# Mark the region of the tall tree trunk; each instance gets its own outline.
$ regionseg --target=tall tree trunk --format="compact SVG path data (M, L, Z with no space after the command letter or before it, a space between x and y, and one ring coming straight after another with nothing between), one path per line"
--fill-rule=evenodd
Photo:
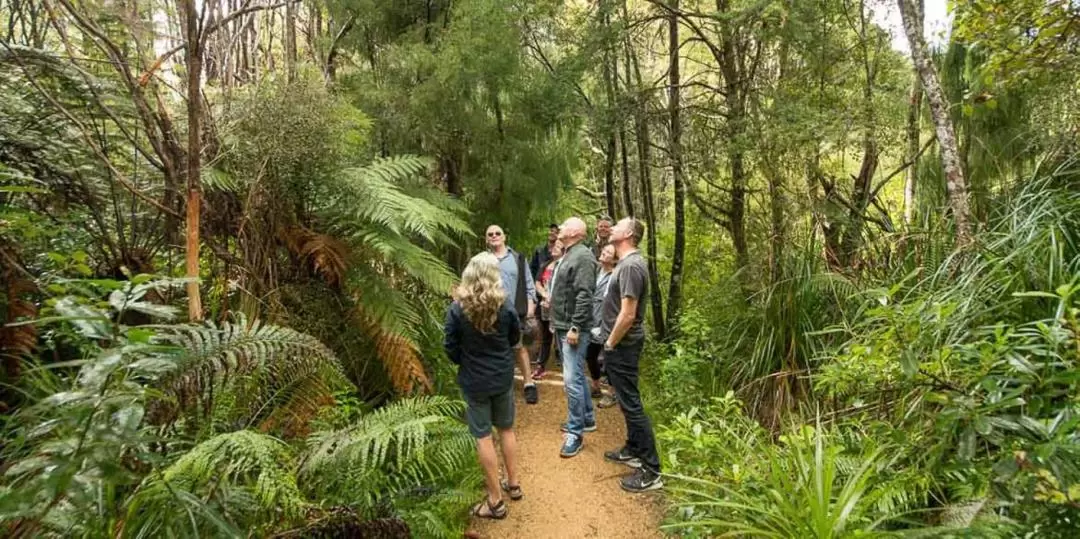
M187 283L189 315L190 321L202 320L202 309L199 284L199 236L201 193L200 182L201 126L201 89L202 51L201 30L199 26L199 15L196 10L195 0L180 0L180 7L183 14L186 49L188 130L187 165L186 242L185 276L194 281Z
M633 203L629 168L628 152L626 144L626 138L625 129L620 126L618 130L618 140L621 159L622 177L621 189L624 208L627 216L633 217L636 215Z
M917 159L920 148L920 122L923 93L918 71L914 69L914 75L910 91L910 96L907 120L907 161L911 163L905 173L905 183L903 205L903 218L906 229L911 227L915 214L915 207L917 172ZM917 27L922 28L924 23L923 0L914 0L914 7Z
M287 81L291 82L295 80L296 74L297 50L296 35L296 16L297 6L296 2L289 0L285 6L284 35L285 60L286 64Z
M660 285L660 276L657 261L658 253L656 208L654 199L651 172L651 140L648 121L648 101L640 70L638 59L632 47L627 41L626 52L632 61L635 89L635 129L637 136L637 141L640 181L647 231L646 229L648 254L647 261L649 271L650 287L653 292L650 297L654 328L659 339L666 340L667 336L663 302Z
M783 178L774 163L765 163L764 169L768 186L770 205L770 251L769 255L770 283L778 283L782 277L782 262L783 252L786 236L786 229L784 221L784 207Z
M746 288L746 270L749 266L749 256L746 232L746 199L748 182L745 166L744 138L747 120L746 103L751 81L747 80L748 75L746 61L741 60L736 33L731 27L733 23L726 19L722 27L722 42L717 59L724 82L725 98L729 114L726 129L729 162L731 173L731 201L728 213L733 245L736 256L736 265L742 272L744 288ZM727 17L731 10L728 0L716 0L717 12Z
M616 139L613 131L608 133L605 148L604 179L605 199L608 215L613 217L617 215L616 206L614 173L615 175Z
M942 164L946 181L946 189L956 228L956 242L958 246L965 246L971 241L971 217L967 184L960 160L955 132L949 113L949 104L944 94L935 68L930 59L921 26L917 24L917 18L912 0L898 0L904 26L909 42L913 61L918 72L928 101L937 139L941 149Z
M849 209L848 222L842 241L842 260L845 265L850 265L855 261L863 243L865 216L870 205L871 183L877 168L878 160L875 130L876 118L873 96L876 77L877 48L872 59L868 32L869 24L865 2L860 2L859 9L860 26L858 32L859 47L861 51L864 75L863 98L863 156L859 174L855 177Z
M679 32L679 23L676 13L679 8L679 0L671 0L672 11L668 18L669 34L669 103L670 155L672 171L674 210L674 241L668 300L668 308L667 321L670 338L678 333L680 324L683 266L685 247L685 188L683 176L681 138L682 129L680 117L680 84L679 53L680 49Z

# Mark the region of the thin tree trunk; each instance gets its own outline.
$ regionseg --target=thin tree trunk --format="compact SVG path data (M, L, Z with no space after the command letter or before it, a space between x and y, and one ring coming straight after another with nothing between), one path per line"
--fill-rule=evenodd
M615 79L617 75L617 64L614 64L610 43L605 43L602 59L602 74L604 89L606 96L607 110L602 117L602 127L607 137L605 149L604 179L605 183L605 200L609 215L618 218L618 210L616 200L615 171L615 164L617 148L614 117L616 113ZM598 11L601 25L606 29L610 28L610 0L598 0Z
M920 123L923 94L918 71L914 69L914 75L911 88L907 120L907 159L911 164L905 172L904 207L904 212L903 216L905 227L910 228L915 216L915 202L917 186L917 159L920 149ZM915 0L914 6L917 26L922 29L924 20L923 5L923 0Z
M680 105L679 26L676 13L679 8L679 0L671 0L672 11L668 19L669 33L669 104L670 154L674 192L674 243L672 255L672 263L668 296L668 308L667 321L670 338L678 333L680 320L684 253L685 253L685 190L682 165Z
M946 189L956 228L956 242L958 246L966 246L971 240L971 218L967 183L961 164L954 127L950 118L948 101L941 87L937 72L930 59L921 26L917 24L917 18L912 0L898 0L904 26L909 42L913 61L918 72L928 101L937 139L941 149L942 164L946 181Z
M625 129L620 126L618 133L618 142L621 159L622 176L621 189L624 207L627 216L634 217L635 213L632 197L631 184L629 168L628 153L626 145L626 138Z
M199 17L195 7L195 0L181 0L180 5L184 18L184 33L186 42L187 90L188 134L187 163L186 247L185 276L194 281L187 283L189 315L190 321L202 320L202 309L199 284L199 236L201 191L200 187L201 119L201 97L202 47Z
M657 221L651 174L651 140L648 121L648 103L637 57L628 41L626 45L627 54L632 60L635 88L635 129L637 137L640 183L647 229L646 228L648 254L647 261L649 271L650 287L653 292L650 297L654 328L659 340L666 340L667 336L663 302L660 285L660 276L657 261L658 254L657 239Z
M289 0L285 6L284 35L285 60L286 64L287 81L291 82L295 80L296 74L297 50L296 35L296 16L297 4Z

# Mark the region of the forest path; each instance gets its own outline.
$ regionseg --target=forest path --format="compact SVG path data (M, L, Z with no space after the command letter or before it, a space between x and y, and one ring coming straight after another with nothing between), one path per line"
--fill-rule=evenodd
M515 381L516 408L515 429L518 441L518 473L525 498L516 502L508 500L510 514L502 521L474 518L470 529L484 538L526 538L531 539L562 538L662 538L658 528L663 511L661 493L632 494L622 491L618 479L632 471L625 466L604 461L603 452L621 446L625 439L625 423L618 407L596 410L598 431L585 434L585 444L580 454L567 460L558 456L563 437L558 427L566 418L567 406L561 373L553 369L539 385L540 397L537 405L527 405L523 400L520 374Z

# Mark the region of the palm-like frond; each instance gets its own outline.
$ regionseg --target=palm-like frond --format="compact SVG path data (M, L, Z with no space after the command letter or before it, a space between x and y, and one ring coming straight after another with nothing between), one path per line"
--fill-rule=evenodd
M271 402L311 403L327 397L331 389L348 384L333 352L315 338L288 328L254 322L250 323L240 314L235 322L227 322L219 326L214 323L161 326L155 339L162 344L172 345L171 349L151 355L131 366L143 372L155 372L155 385L164 390L172 402L160 401L155 408L158 421L170 422L182 411L190 411L200 402L206 410L213 406L213 390L249 381L241 395L241 402L253 413L273 413ZM320 383L296 383L316 378ZM298 390L307 390L307 394L298 394Z
M400 400L364 416L358 425L335 431L318 433L309 438L309 450L300 469L300 476L311 489L325 496L346 501L364 500L371 504L378 497L436 478L450 470L460 470L472 461L473 441L457 418L463 410L463 403L438 396L426 396Z
M197 445L160 473L149 477L127 505L128 527L139 530L140 535L182 531L190 525L191 537L222 527L215 520L215 513L229 522L273 527L298 520L308 505L299 491L293 471L294 466L288 446L275 438L247 430L219 435ZM176 505L185 506L187 496L203 500L201 512L190 514L175 510Z
M345 188L343 196L335 200L344 215L350 216L353 222L370 223L383 226L398 234L420 237L433 244L447 232L462 234L468 233L468 225L460 216L460 212L450 210L446 205L435 204L426 199L408 194L402 186L405 181L418 176L431 166L431 159L414 156L396 156L378 160L365 167L346 169L342 174L342 183Z

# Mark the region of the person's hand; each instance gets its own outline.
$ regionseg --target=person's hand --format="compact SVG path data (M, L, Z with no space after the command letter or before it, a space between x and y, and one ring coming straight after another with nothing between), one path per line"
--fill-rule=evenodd
M575 330L571 330L567 335L567 343L571 345L576 347L579 342L579 333Z
M550 303L549 301L546 297L541 303L542 308L546 309L550 309Z

